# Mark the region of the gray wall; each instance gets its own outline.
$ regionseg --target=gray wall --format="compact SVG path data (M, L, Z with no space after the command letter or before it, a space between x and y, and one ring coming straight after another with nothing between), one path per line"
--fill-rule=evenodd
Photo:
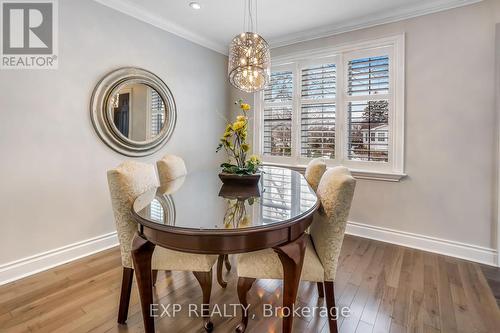
M496 193L497 145L495 101L495 23L500 21L500 1L486 0L478 4L394 23L274 49L272 55L276 56L292 52L381 37L391 34L406 33L406 104L405 171L409 176L399 183L359 180L350 217L351 221L492 248L496 248Z
M136 66L145 68L159 75L171 89L178 107L178 123L172 138L161 151L143 161L152 162L169 152L183 156L190 170L218 163L222 156L216 156L215 151L224 123L218 115L227 113L228 90L225 75L227 63L226 57L91 1L59 0L59 70L0 71L0 143L1 161L0 186L1 238L0 264L115 231L105 172L128 158L112 151L99 140L91 125L88 108L92 90L103 74L122 66Z

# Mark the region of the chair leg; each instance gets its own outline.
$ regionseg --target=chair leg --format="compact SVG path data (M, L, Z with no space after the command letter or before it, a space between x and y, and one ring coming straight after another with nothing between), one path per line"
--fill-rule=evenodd
M319 297L322 298L324 297L324 287L322 282L317 282L317 286Z
M325 281L324 284L325 293L328 312L328 321L329 325L330 333L338 333L337 322L337 316L338 318L335 302L334 288L334 284L333 281Z
M231 271L232 267L230 262L229 259L228 255L226 255L228 254L224 255L224 258L225 266L228 272Z
M125 324L128 316L128 312L131 292L134 270L131 268L123 267L123 273L121 289L121 293L119 306L118 319L118 324Z
M237 326L236 331L239 333L245 332L248 322L248 311L247 294L252 286L256 279L252 278L240 277L238 280L238 284L237 289L239 300L242 307L242 318L241 323Z
M213 329L213 324L210 319L209 309L210 305L210 301L212 284L212 269L208 272L192 272L198 281L202 289L203 299L202 309L201 313L204 321L204 327L207 332L211 332Z
M156 284L158 272L158 270L152 270L152 283L154 287Z
M227 283L228 282L224 281L222 274L223 272L224 256L224 255L220 255L218 256L217 265L217 279L218 283L222 288L226 288L227 287Z

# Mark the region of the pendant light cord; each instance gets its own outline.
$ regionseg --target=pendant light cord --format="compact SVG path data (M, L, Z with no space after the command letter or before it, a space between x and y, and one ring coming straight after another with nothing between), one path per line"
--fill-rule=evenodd
M248 0L248 4L249 18L249 28L250 28L249 32L253 32L254 28L253 20L252 9L252 0Z
M243 32L245 32L247 27L246 24L246 12L247 0L243 0Z
M255 0L255 18L256 16L255 21L255 33L258 33L258 9L257 4L258 6L258 0Z
M253 0L244 0L243 7L243 31L246 32L252 32L257 33L258 29L258 2L259 1L255 0L255 4L254 6ZM255 11L255 25L254 22L254 9Z

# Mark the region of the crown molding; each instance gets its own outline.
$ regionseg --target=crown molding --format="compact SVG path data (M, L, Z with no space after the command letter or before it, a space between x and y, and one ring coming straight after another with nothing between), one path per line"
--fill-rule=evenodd
M401 8L363 17L355 20L351 20L337 24L330 25L297 33L289 34L281 37L268 39L272 48L275 48L325 37L399 21L446 10L477 3L484 0L442 0L429 4L419 4L409 7ZM190 30L186 29L171 21L165 18L150 12L142 8L130 0L94 0L95 2L113 9L135 18L149 24L224 55L228 54L227 46L200 35Z
M160 16L150 12L140 7L130 0L94 0L95 2L130 16L168 32L187 40L212 50L224 55L228 55L227 45L222 45L184 28L175 23Z
M278 38L270 39L269 42L272 48L280 47L339 34L362 29L395 22L430 14L477 3L484 0L442 0L431 4L418 4L414 6L401 8L367 16L357 19L313 29L308 30L301 32L283 36Z

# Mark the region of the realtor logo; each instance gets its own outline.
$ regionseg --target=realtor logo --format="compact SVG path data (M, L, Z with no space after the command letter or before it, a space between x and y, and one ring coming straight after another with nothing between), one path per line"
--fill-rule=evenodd
M57 0L44 0L19 1L1 0L1 5L2 31L1 36L2 40L0 69L57 69Z

